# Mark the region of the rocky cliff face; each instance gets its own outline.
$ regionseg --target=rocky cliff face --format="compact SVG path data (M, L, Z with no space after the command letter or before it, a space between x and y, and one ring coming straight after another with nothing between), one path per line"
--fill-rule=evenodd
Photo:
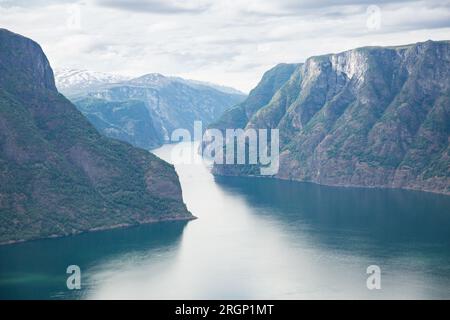
M244 101L224 112L218 120L212 123L209 127L224 130L228 128L244 128L250 119L257 111L268 103L274 95L289 79L298 65L296 64L279 64L265 73L257 86L252 90Z
M415 189L450 194L450 43L446 41L428 42L396 47L366 47L340 53L309 58L304 64L297 65L290 77L271 97L270 101L255 111L244 125L248 128L279 128L282 148L280 170L276 177L340 186L386 187ZM217 174L240 174L240 168L227 166L214 169Z
M192 219L182 200L181 190L177 175L173 167L155 156L143 150L134 148L127 144L101 136L75 107L56 90L52 70L38 43L0 28L0 243L6 243L46 237L69 235L86 231L172 219Z

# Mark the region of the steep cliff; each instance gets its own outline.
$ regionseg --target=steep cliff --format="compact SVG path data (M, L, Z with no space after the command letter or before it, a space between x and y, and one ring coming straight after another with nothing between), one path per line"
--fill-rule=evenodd
M450 41L428 41L423 43L394 47L366 47L335 54L313 57L298 65L287 81L271 96L270 101L258 108L245 124L246 128L276 128L280 130L281 145L280 170L275 178L309 181L326 185L407 188L450 194ZM213 170L217 174L242 174L240 166L218 166ZM238 120L227 124L231 127L243 127Z
M6 243L46 237L69 235L86 231L165 220L193 218L182 201L181 190L177 175L172 166L146 151L134 148L128 144L102 137L76 108L56 90L52 70L40 46L34 41L0 28L0 243Z

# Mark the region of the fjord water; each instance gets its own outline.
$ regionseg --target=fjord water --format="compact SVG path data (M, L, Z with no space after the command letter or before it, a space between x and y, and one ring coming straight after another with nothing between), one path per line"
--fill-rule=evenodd
M128 298L145 299L277 299L358 298L369 299L388 298L450 298L450 196L402 190L335 188L305 183L256 178L224 177L213 177L204 164L176 164L183 191L183 196L189 210L200 219L188 222L169 222L86 234L63 238L42 240L0 247L0 298L73 298L96 299ZM80 266L82 274L82 290L69 291L66 287L66 267L73 264ZM381 290L368 290L366 286L366 267L377 264L381 269ZM166 145L152 152L170 162L179 156L173 152L175 145ZM191 147L191 143L183 143L182 148L186 153Z

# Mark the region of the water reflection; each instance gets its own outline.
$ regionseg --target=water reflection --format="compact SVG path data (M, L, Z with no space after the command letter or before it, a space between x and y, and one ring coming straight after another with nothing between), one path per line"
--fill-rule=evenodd
M132 257L136 261L146 258L156 257L162 254L168 254L175 251L179 245L186 222L177 222L146 225L123 229L118 229L92 233L88 233L70 237L34 241L10 246L0 246L0 299L37 299L60 298L81 298L92 285L89 280L91 270L97 270L98 266L109 261L116 261ZM82 273L82 291L69 291L66 287L67 274L65 273L67 266L73 264L80 266Z
M224 191L234 195L244 196L249 206L256 208L260 215L279 219L288 225L307 224L314 225L314 229L362 232L374 240L393 243L397 242L438 243L444 244L450 248L450 197L428 193L402 190L353 188L340 188L323 186L307 183L269 179L233 177L216 177L215 182L222 187Z
M450 197L411 191L338 188L332 188L310 184L266 179L227 177L214 178L203 165L188 165L177 164L176 169L180 178L184 199L190 211L199 218L186 224L163 224L88 234L64 239L55 239L7 247L0 247L1 275L0 291L3 297L16 295L46 297L74 297L64 288L66 275L60 273L69 264L79 264L84 271L83 289L77 297L91 299L133 298L141 299L272 299L361 298L365 299L392 298L450 298ZM380 265L382 272L382 289L369 291L366 287L366 267L372 264ZM172 160L172 145L166 145L154 152L163 159ZM28 277L13 274L22 270L27 272ZM34 260L40 260L31 267Z

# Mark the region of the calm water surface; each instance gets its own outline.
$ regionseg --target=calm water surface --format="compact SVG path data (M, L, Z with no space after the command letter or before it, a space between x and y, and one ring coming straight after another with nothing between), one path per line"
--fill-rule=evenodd
M190 211L200 219L189 222L172 222L85 234L66 238L43 240L0 247L0 298L8 298L159 299L273 299L362 298L366 299L391 298L450 298L450 197L413 191L342 188L333 188L311 184L267 179L227 177L214 178L204 165L175 165L180 177L184 199ZM72 264L79 265L82 272L82 290L70 291L66 289L66 267ZM367 290L366 285L366 267L373 264L381 266L381 290ZM166 145L153 152L162 158L172 162L174 145ZM185 151L192 145L184 144Z

